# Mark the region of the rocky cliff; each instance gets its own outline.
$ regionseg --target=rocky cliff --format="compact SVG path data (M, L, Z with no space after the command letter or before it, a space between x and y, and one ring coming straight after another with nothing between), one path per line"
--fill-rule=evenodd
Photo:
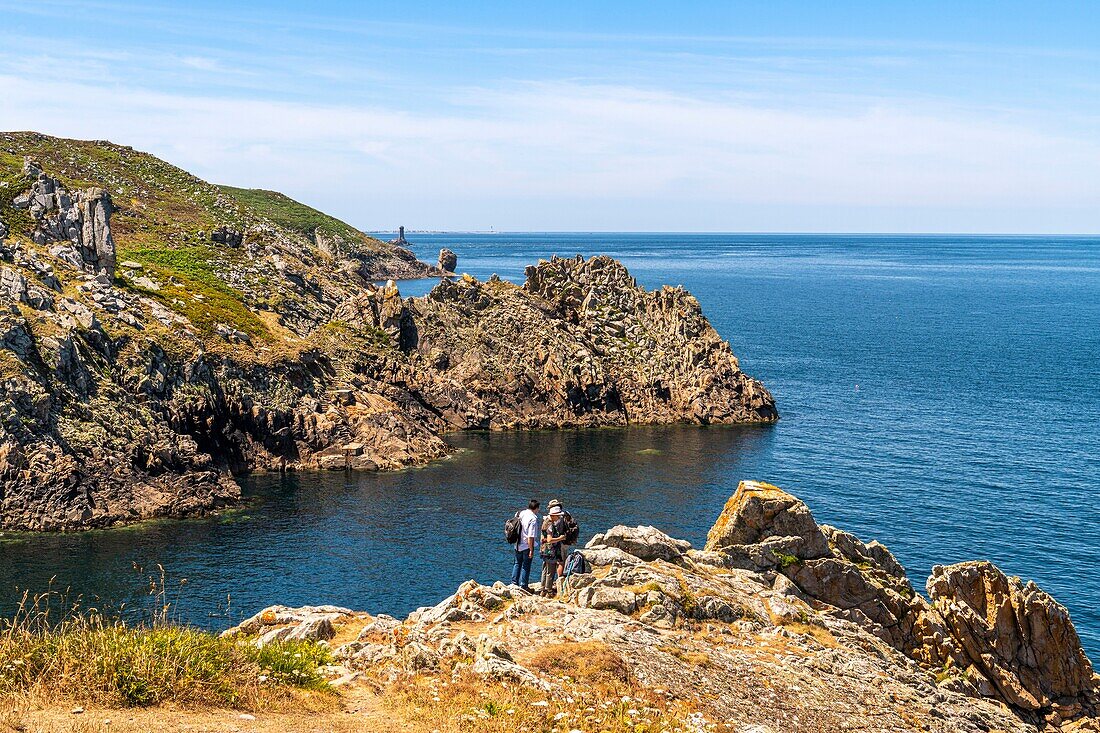
M424 298L403 298L394 282L378 288L373 280L442 274L400 248L371 239L340 222L273 192L213 186L146 154L108 143L59 140L32 133L2 133L0 145L0 527L10 529L76 529L150 517L200 513L234 502L240 495L232 474L254 470L396 468L445 456L447 431L688 422L705 423L767 422L777 419L773 398L761 384L743 373L730 348L706 321L696 300L680 287L647 292L618 263L606 258L553 259L531 266L524 286L464 277L445 280ZM440 263L454 267L453 252Z
M743 481L719 517L702 551L649 527L615 527L590 539L583 552L593 565L592 572L569 577L556 598L541 598L498 583L488 587L471 580L434 607L422 608L402 620L334 607L268 608L228 632L262 643L275 638L329 639L341 664L329 670L338 685L367 684L385 697L423 688L439 702L442 688L480 680L482 698L501 685L524 689L534 712L523 720L530 729L734 731L760 733L867 731L1099 731L1100 676L1094 674L1065 608L1041 590L982 562L935 568L927 584L928 600L914 591L901 566L884 546L815 522L805 503L772 485ZM467 730L495 729L477 709L442 709L426 728L459 718Z

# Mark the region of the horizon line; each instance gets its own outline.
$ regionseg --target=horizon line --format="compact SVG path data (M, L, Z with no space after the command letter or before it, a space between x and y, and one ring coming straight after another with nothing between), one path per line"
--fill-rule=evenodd
M720 230L507 230L426 229L417 230L405 228L405 235L418 234L437 235L441 234L492 235L542 234L553 235L581 234L590 235L608 234L705 236L709 235L732 236L838 236L861 237L972 237L976 238L1003 237L1029 238L1042 237L1068 237L1090 239L1100 239L1100 233L1074 232L946 232L923 231L919 232L857 231L742 231ZM398 229L363 229L363 234L396 234Z

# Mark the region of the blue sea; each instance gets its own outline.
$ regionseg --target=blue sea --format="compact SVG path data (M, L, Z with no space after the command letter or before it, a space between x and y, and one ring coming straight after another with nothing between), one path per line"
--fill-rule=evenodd
M773 426L648 428L452 436L457 455L424 468L384 474L307 473L252 476L243 483L254 504L221 517L60 536L0 538L0 610L11 611L19 589L67 588L100 605L142 607L149 577L163 568L183 619L218 629L269 604L329 603L400 615L441 598L470 576L486 582L508 576L511 552L501 539L503 520L531 497L562 499L578 518L585 536L617 523L648 523L700 545L723 503L743 478L771 481L804 498L818 519L890 546L919 590L932 566L972 559L991 559L1008 573L1033 580L1069 608L1091 656L1100 662L1100 406L1100 239L1075 237L624 234L412 234L408 236L416 253L432 262L443 245L459 254L459 269L483 279L494 273L521 283L524 266L551 255L608 254L621 259L645 287L681 283L695 294L748 373L762 380L776 397L782 420ZM406 295L423 294L434 282L400 283Z

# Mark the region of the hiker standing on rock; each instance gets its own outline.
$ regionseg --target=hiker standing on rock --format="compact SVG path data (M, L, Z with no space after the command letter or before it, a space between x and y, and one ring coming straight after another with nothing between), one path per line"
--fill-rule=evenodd
M529 578L536 542L538 523L538 517L537 512L540 506L540 501L531 498L527 508L516 514L514 518L506 521L505 530L506 537L510 542L515 534L514 548L515 553L512 577L512 584L520 586L525 592L531 593L529 586Z
M566 511L561 501L557 499L552 499L547 506L552 515L556 507L562 513L558 520L564 525L563 538L561 542L561 556L558 568L558 578L565 578L566 565L572 548L577 542L579 538L579 525L570 513Z
M567 530L563 511L559 501L553 500L550 506L548 515L544 518L542 526L540 554L544 564L542 573L541 594L545 596L552 596L557 594L556 580L562 575L564 567L564 555L566 535Z

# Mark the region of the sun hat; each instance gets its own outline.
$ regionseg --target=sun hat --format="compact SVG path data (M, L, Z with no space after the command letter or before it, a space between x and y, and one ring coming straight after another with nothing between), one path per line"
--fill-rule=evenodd
M549 514L553 516L559 515L563 513L562 509L559 503L551 506Z
M555 507L561 507L562 505L561 501L557 499L553 499L548 503L548 508L552 509Z

